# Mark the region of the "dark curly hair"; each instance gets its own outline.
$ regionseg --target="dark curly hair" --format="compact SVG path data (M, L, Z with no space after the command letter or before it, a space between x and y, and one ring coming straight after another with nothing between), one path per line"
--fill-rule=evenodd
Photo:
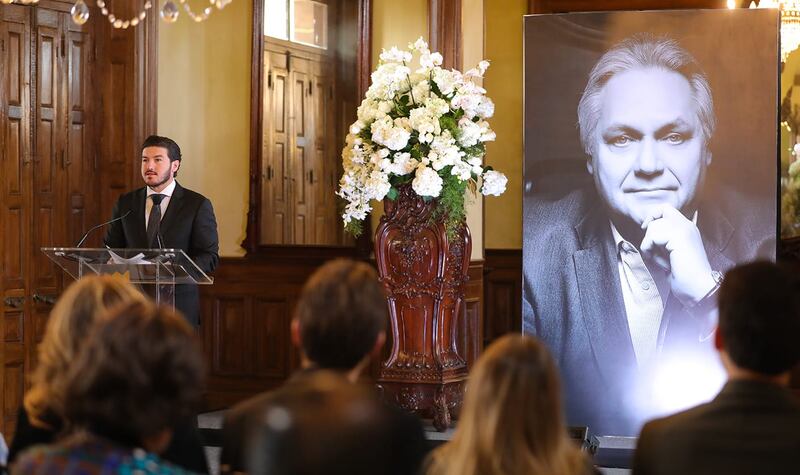
M135 302L121 307L94 328L85 347L72 366L66 382L65 415L70 425L109 435L135 443L158 433L190 415L199 400L204 373L203 360L192 329L174 310L167 307L158 307L148 302Z

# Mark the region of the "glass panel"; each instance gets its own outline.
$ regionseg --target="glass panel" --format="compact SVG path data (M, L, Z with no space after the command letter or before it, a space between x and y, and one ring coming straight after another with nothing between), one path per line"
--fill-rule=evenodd
M293 4L292 19L292 41L324 49L327 49L327 20L328 12L327 5L322 3L310 0L294 0Z
M288 24L289 0L265 0L264 21L264 33L265 35L281 39L288 40Z

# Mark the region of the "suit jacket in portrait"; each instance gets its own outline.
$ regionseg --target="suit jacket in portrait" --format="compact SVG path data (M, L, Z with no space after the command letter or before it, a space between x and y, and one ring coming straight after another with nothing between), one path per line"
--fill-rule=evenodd
M620 282L615 243L602 200L593 189L578 190L556 200L539 199L534 205L525 207L523 306L523 326L525 332L536 336L547 344L559 364L569 424L589 427L594 435L636 435L645 416L635 400L644 377L638 369L627 320ZM761 234L744 228L736 229L725 216L714 208L701 207L698 212L698 224L711 268L724 273L736 263L751 260L761 253L764 258L774 258L774 241L761 229ZM660 355L679 352L687 358L715 358L711 339L701 342L702 326L686 310L674 296L667 297L659 333Z
M163 247L181 249L206 273L212 272L216 267L219 259L217 225L211 202L203 195L187 189L176 183L175 188L160 224L160 232ZM145 214L146 186L121 196L115 205L112 216L116 218L130 212L126 217L110 225L104 240L105 245L111 248L150 248L146 235ZM175 291L175 307L183 313L189 322L196 326L199 324L199 292L196 285L177 285Z
M790 391L774 384L754 381L729 381L713 401L672 416L650 422L643 427L634 458L633 475L697 474L762 475L800 473L800 438L796 435L800 423L800 403Z

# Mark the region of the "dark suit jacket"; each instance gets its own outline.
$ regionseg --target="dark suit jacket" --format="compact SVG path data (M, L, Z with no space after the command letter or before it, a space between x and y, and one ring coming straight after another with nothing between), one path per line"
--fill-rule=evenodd
M206 273L213 272L218 262L218 241L217 226L211 202L200 194L184 188L177 183L160 225L160 232L164 248L173 248L182 249ZM146 188L144 187L122 195L118 200L113 211L113 218L121 216L130 211L130 215L110 225L104 240L105 245L114 248L149 248L146 235L145 212ZM175 291L175 307L184 314L188 321L196 326L199 324L199 292L196 285L179 285Z
M713 401L672 416L650 422L643 427L634 458L633 474L640 475L679 474L684 475L703 474L760 475L800 473L800 438L797 431L800 426L800 404L795 396L788 390L773 384L753 381L729 381Z
M538 200L534 206L526 206L524 242L523 320L524 332L537 336L546 343L558 361L563 381L569 425L589 426L591 433L605 435L636 435L644 416L631 399L633 385L641 383L627 321L619 278L616 247L602 202L593 189L576 191L555 201ZM715 208L700 208L697 222L712 269L724 272L738 262L746 262L760 255L765 258L774 258L774 242L764 230L736 229L724 215ZM711 340L700 342L701 326L671 294L666 302L659 335L662 355L679 352L687 358L715 358Z
M269 392L262 393L240 403L228 410L224 418L222 433L223 442L220 458L221 474L241 472L246 469L248 443L252 441L263 424L264 416L269 408L284 401L290 401L308 387L308 382L317 370L311 368L298 371L281 387ZM391 473L412 475L418 472L427 451L421 423L416 417L392 407L387 407L387 414L390 426L392 451L400 456L393 458L398 461ZM340 473L334 466L329 473ZM376 467L376 473L383 473Z

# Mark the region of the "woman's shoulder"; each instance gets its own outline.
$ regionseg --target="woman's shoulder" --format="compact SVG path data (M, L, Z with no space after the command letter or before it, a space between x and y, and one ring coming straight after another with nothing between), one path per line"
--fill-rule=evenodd
M141 449L134 449L131 455L119 468L118 473L122 475L197 475L196 472L189 471L165 461L156 455L145 451Z

